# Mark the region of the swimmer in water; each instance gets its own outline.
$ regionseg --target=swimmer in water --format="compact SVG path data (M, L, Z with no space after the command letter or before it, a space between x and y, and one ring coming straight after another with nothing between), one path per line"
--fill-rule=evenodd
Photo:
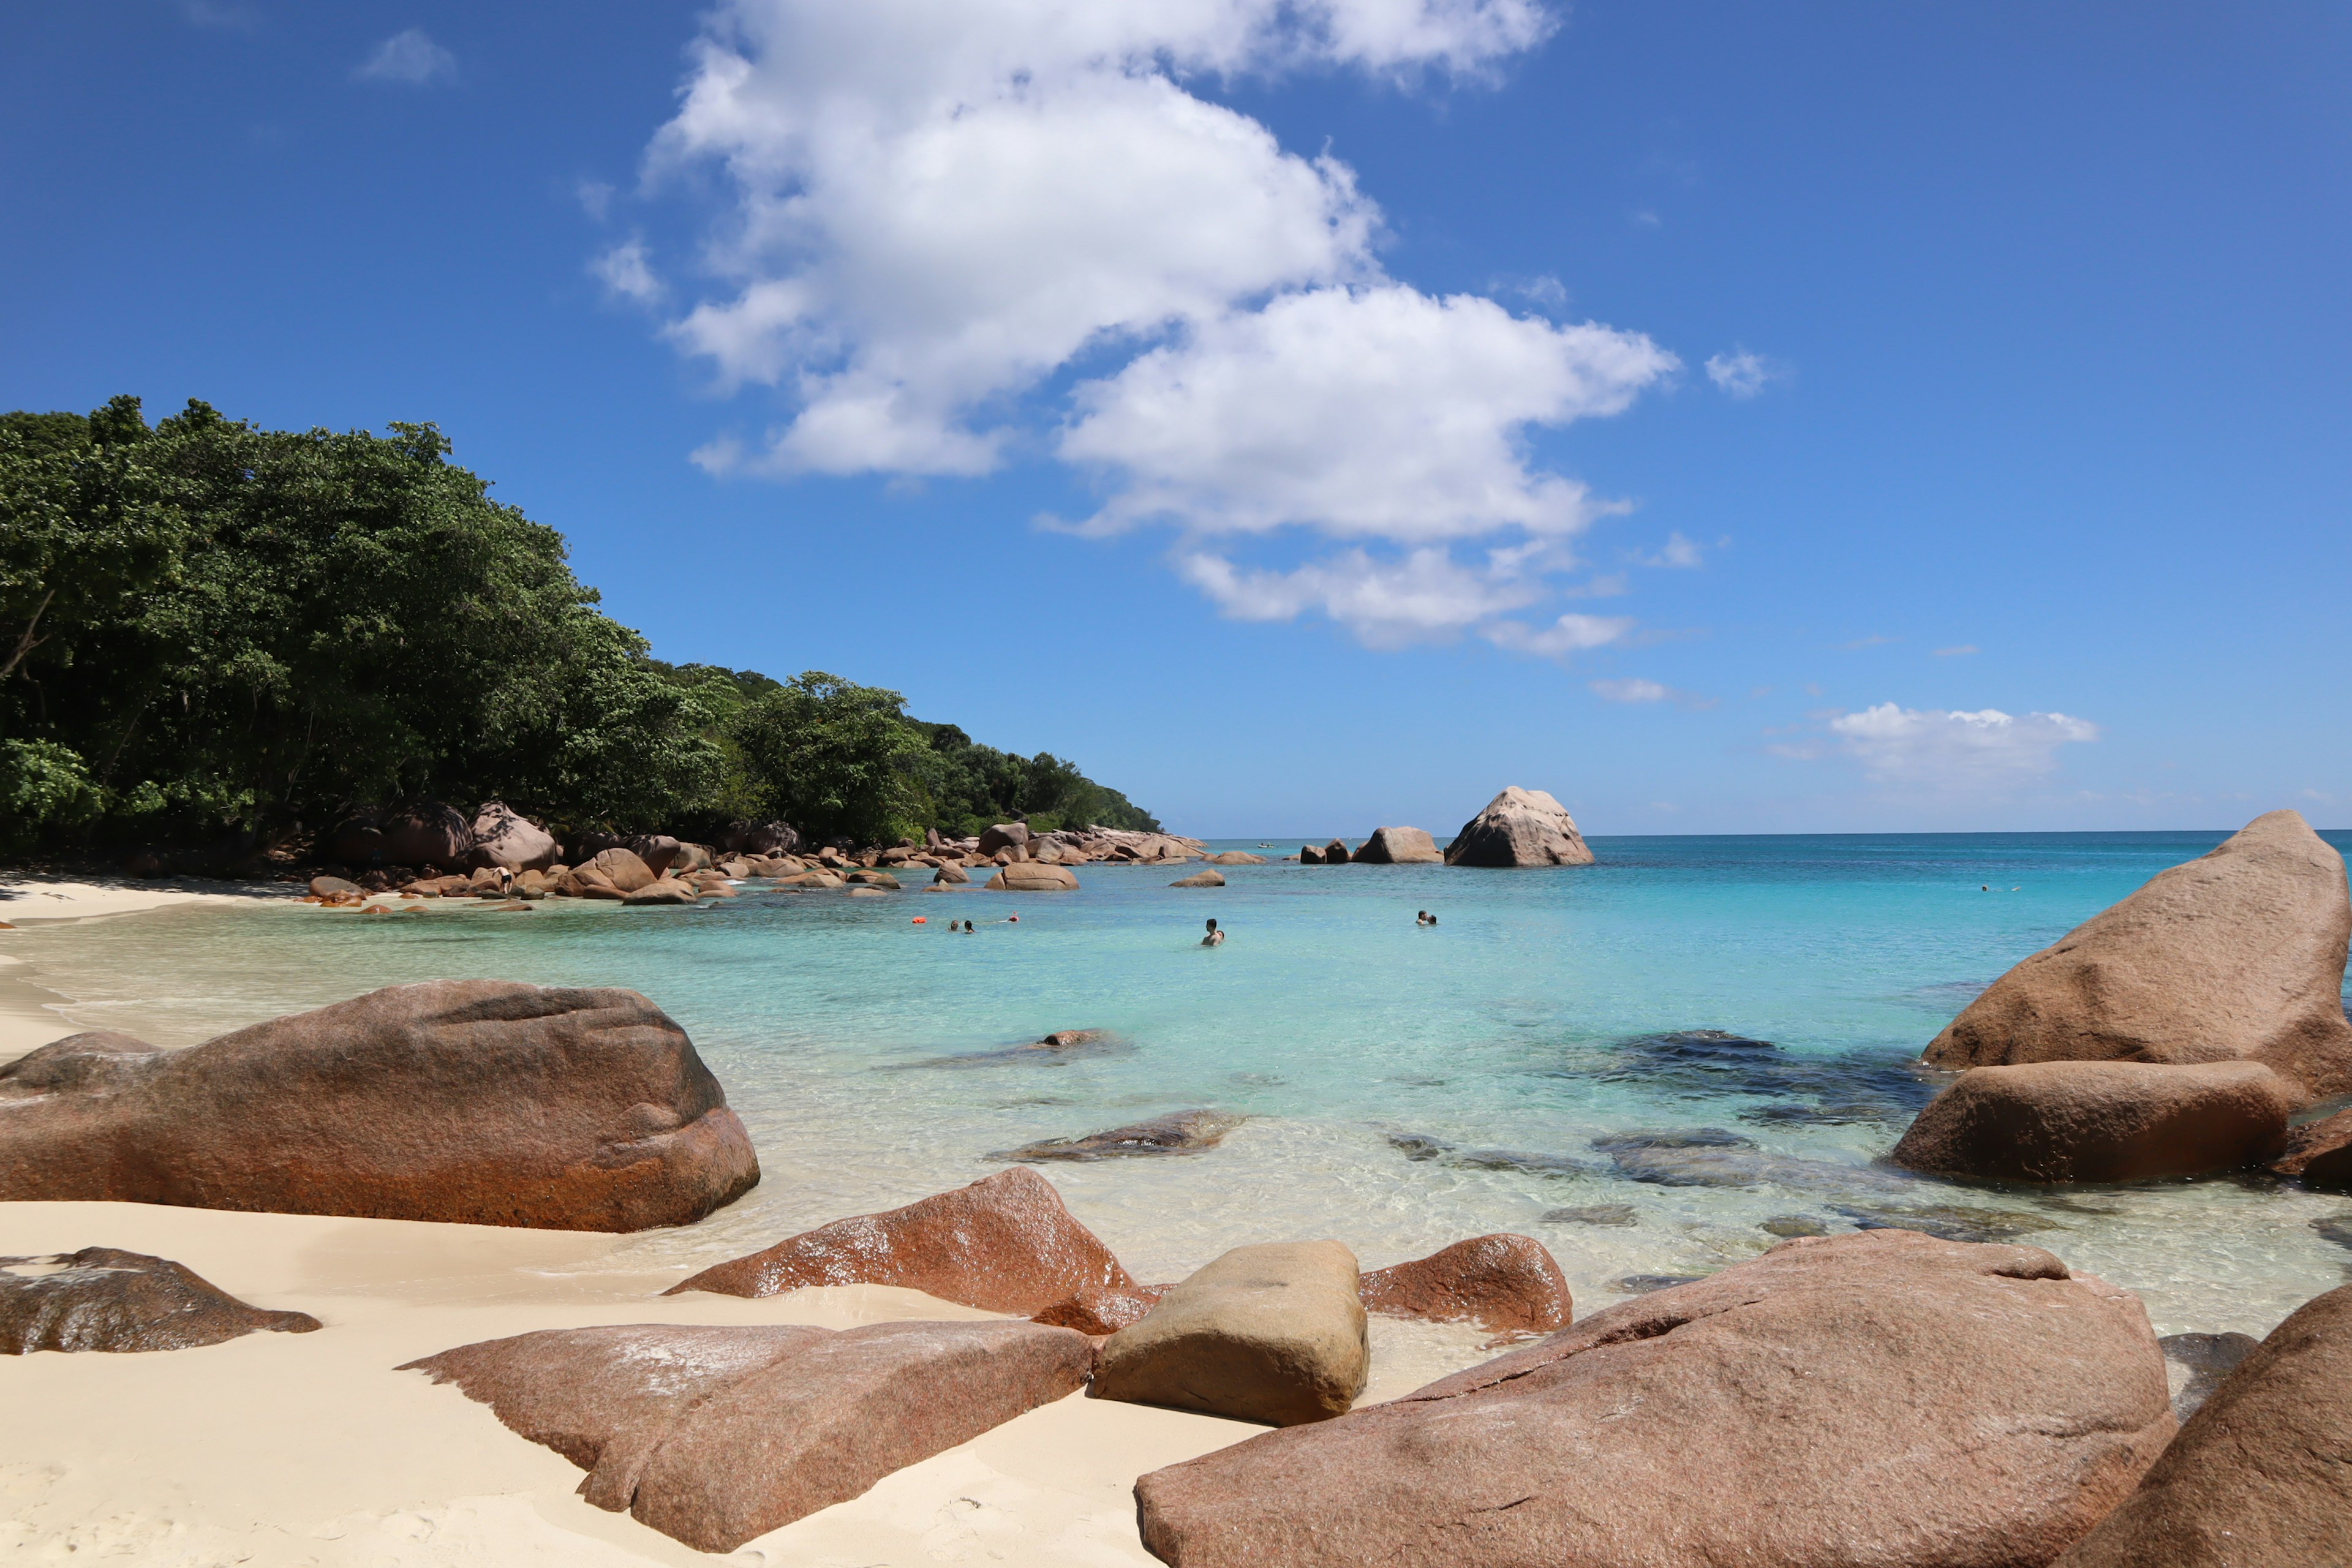
M1436 917L1425 910L1417 912L1416 921L1417 925L1427 927L1434 927L1438 922Z
M1222 945L1225 939L1225 933L1220 930L1215 918L1211 918L1206 921L1206 933L1202 940L1201 945L1213 947Z
M1006 923L1019 923L1020 918L1017 913L1008 916Z

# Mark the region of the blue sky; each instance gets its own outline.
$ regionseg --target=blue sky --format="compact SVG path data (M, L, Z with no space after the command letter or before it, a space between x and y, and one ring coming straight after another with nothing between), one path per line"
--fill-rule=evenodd
M667 658L882 683L994 744L1066 754L1187 832L1290 836L1460 823L1505 783L1551 789L1591 833L2231 826L2280 804L2352 824L2352 637L2339 603L2352 553L2352 23L2341 6L1581 3L1524 0L742 1L727 5L94 0L16 17L0 87L0 405L84 408L127 390L163 414L192 395L272 426L436 420L503 499L566 531L581 574Z

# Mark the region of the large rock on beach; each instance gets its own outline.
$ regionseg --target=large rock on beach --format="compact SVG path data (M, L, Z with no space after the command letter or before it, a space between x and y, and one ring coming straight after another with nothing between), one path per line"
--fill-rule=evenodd
M574 871L574 877L585 883L602 882L625 896L641 890L657 879L657 873L631 848L615 847L600 851Z
M561 854L557 841L541 827L517 814L499 801L486 802L475 815L471 829L474 840L470 859L477 867L501 867L513 871L543 870L556 863Z
M656 879L668 875L679 858L685 847L674 837L667 835L649 835L632 837L626 846Z
M384 814L376 824L382 835L382 855L383 863L454 873L468 868L474 838L469 821L454 807L440 801L420 801L399 806Z
M2234 1369L2197 1411L2128 1499L2059 1562L2059 1568L2305 1568L2352 1563L2352 1285L2316 1297L2290 1316Z
M2345 1016L2342 990L2352 918L2344 860L2292 810L2263 815L2208 855L2160 873L2136 892L2011 969L1938 1034L1925 1053L1929 1065L1952 1068L2056 1060L2127 1060L2176 1064L2245 1059L2262 1062L2299 1085L2305 1102L2352 1092L2352 1024Z
M1070 1328L1095 1337L1107 1337L1143 1319L1166 1293L1166 1287L1135 1285L1127 1287L1086 1287L1031 1315L1033 1321Z
M2281 1156L2271 1163L2271 1169L2281 1174L2299 1177L2310 1185L2327 1188L2352 1188L2352 1107L2289 1132Z
M546 1331L464 1346L407 1364L488 1405L504 1425L588 1470L580 1495L706 1552L723 1552L834 1503L858 1497L885 1477L1083 1387L1095 1352L1088 1339L1070 1330L1019 1321L879 1323L841 1331L804 1326L698 1327L646 1324Z
M1322 1421L1344 1413L1364 1388L1369 1368L1369 1346L1356 1258L1340 1242L1319 1241L1246 1246L1229 1251L1168 1290L1144 1318L1113 1335L1103 1346L1091 1394L1096 1397L1171 1406L1284 1427Z
M977 853L983 857L995 857L1001 850L1026 846L1031 840L1031 832L1025 822L994 824L980 835L977 843Z
M2257 1164L2279 1154L2299 1089L2257 1061L2233 1060L2176 1067L2128 1061L2055 1061L1975 1068L1964 1074L1921 1112L1890 1156L1900 1166L1940 1174L2040 1183L2117 1182L2200 1174Z
M1375 1313L1444 1322L1472 1322L1496 1334L1550 1333L1570 1324L1573 1304L1567 1279L1553 1256L1533 1237L1499 1232L1455 1243L1426 1258L1364 1273L1360 1295L1366 1309Z
M1444 858L1427 831L1411 826L1381 826L1352 854L1355 862L1375 864L1441 864Z
M1442 857L1447 865L1494 868L1587 865L1594 858L1568 811L1549 793L1508 785L1457 833Z
M1108 1158L1142 1157L1191 1153L1215 1147L1247 1118L1208 1108L1172 1112L1139 1122L1076 1137L1042 1140L990 1156L1002 1161L1031 1163L1055 1161L1087 1162Z
M684 1031L643 995L630 990L546 988L506 981L443 981L392 987L169 1051L115 1032L72 1036L0 1067L0 1200L127 1201L229 1209L618 1232L691 1223L732 1201L758 1182L758 1164L746 1132Z
M1760 1258L1602 1310L1537 1343L1331 1422L1262 1436L1143 1477L1136 1487L1143 1543L1180 1568L1515 1568L1572 1563L1584 1568L2022 1568L2048 1563L2126 1496L2175 1431L2157 1341L2137 1300L2032 1247L1950 1244L1904 1231L1786 1241Z
M322 1326L305 1312L255 1310L174 1261L110 1247L91 1247L71 1254L45 1257L0 1257L0 1353L19 1355L43 1351L121 1352L160 1352L218 1343L257 1331L309 1332Z
M1033 1170L1016 1167L898 1209L837 1220L761 1251L702 1270L666 1293L703 1290L750 1298L766 1297L805 1287L867 1283L911 1289L982 1310L1029 1316L1083 1289L1130 1289L1135 1283L1104 1244L1069 1214L1053 1184Z
M1080 884L1073 872L1063 866L1024 861L1003 866L984 886L991 890L1030 892L1077 890Z
M739 821L730 824L719 836L719 847L731 853L757 857L790 855L803 847L803 837L790 824L780 821L759 823Z
M663 877L624 897L623 903L633 906L672 905L692 905L698 902L699 892L692 884L674 878Z

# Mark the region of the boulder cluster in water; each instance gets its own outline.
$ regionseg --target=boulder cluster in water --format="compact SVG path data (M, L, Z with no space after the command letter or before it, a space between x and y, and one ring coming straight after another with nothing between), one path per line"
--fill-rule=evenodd
M1780 1245L1708 1277L1629 1276L1626 1300L1575 1321L1566 1277L1541 1243L1505 1233L1369 1273L1337 1239L1235 1247L1176 1283L1138 1281L1033 1166L1043 1162L1203 1154L1237 1123L1205 1109L1005 1151L1006 1169L895 1210L838 1220L699 1272L672 1289L752 1297L861 1282L917 1289L1003 1319L869 1327L561 1327L457 1348L409 1363L588 1471L582 1495L703 1551L724 1552L1070 1393L1194 1410L1272 1429L1136 1481L1142 1543L1176 1568L1521 1568L1539 1563L1622 1568L2296 1568L2352 1562L2352 1285L2310 1300L2267 1336L2155 1335L2138 1299L2036 1247L1927 1233L1963 1209L1893 1199L1938 1178L2063 1185L2265 1166L2281 1181L2352 1187L2352 1033L2340 997L2352 917L2342 860L2293 813L2274 813L2018 964L1929 1046L1928 1066L1959 1072L1896 1145L1882 1206L1837 1208L1868 1228L1835 1236L1804 1215L1769 1221ZM759 1179L749 1140L683 1031L636 993L449 981L391 989L166 1054L118 1033L74 1036L0 1068L0 1199L117 1199L230 1208L621 1230L696 1222ZM51 1259L0 1258L0 1350L163 1350L317 1322L243 1304L168 1260L91 1247ZM1832 1076L1746 1037L1696 1030L1620 1047L1613 1069L1737 1077L1759 1095L1811 1098L1821 1119L1877 1121L1906 1091L1891 1079L1845 1109ZM1807 1185L1828 1178L1724 1128L1611 1133L1593 1151L1633 1182ZM1480 1325L1512 1348L1401 1398L1358 1408L1370 1370L1369 1311ZM677 873L635 844L604 846L563 873L577 897L630 897ZM921 846L938 866L1061 867L1060 838ZM1596 1163L1396 1136L1408 1158L1582 1173ZM991 1059L1120 1047L1099 1031L1062 1031ZM1546 1217L1608 1226L1624 1205L1597 1205ZM1409 834L1384 831L1385 854L1413 853Z

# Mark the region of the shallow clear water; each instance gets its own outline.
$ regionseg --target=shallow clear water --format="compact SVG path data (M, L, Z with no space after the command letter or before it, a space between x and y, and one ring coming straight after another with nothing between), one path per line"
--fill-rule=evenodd
M75 999L70 1018L173 1045L393 982L462 975L636 987L685 1023L753 1131L766 1176L753 1195L702 1226L632 1241L647 1260L730 1257L828 1218L898 1204L996 1170L991 1152L1195 1106L1249 1115L1221 1148L1192 1155L1045 1166L1077 1212L1144 1278L1171 1279L1241 1242L1333 1235L1373 1268L1497 1228L1536 1234L1560 1258L1583 1311L1619 1298L1624 1276L1700 1274L1771 1245L1763 1220L1805 1215L1833 1230L1885 1219L2029 1241L2141 1292L2160 1329L2265 1331L2295 1305L2352 1275L2352 1254L2311 1228L2352 1202L2236 1178L2042 1194L1916 1181L1875 1163L1936 1085L1906 1065L1951 1015L2011 963L2220 837L2218 834L1621 838L1597 840L1594 868L1519 872L1432 868L1226 867L1224 889L1171 889L1171 868L1086 867L1076 895L908 891L879 900L761 891L689 910L547 901L525 916L450 900L420 916L362 917L308 907L200 908L12 933L26 977ZM957 1060L1081 1026L1117 1030L1122 1048L1066 1062ZM1698 1157L1727 1184L1661 1184ZM1626 1147L1633 1132L1669 1132L1699 1149ZM1232 932L1219 950L1197 945L1206 915ZM977 935L950 934L950 915L983 921ZM1617 1224L1546 1220L1567 1207Z

